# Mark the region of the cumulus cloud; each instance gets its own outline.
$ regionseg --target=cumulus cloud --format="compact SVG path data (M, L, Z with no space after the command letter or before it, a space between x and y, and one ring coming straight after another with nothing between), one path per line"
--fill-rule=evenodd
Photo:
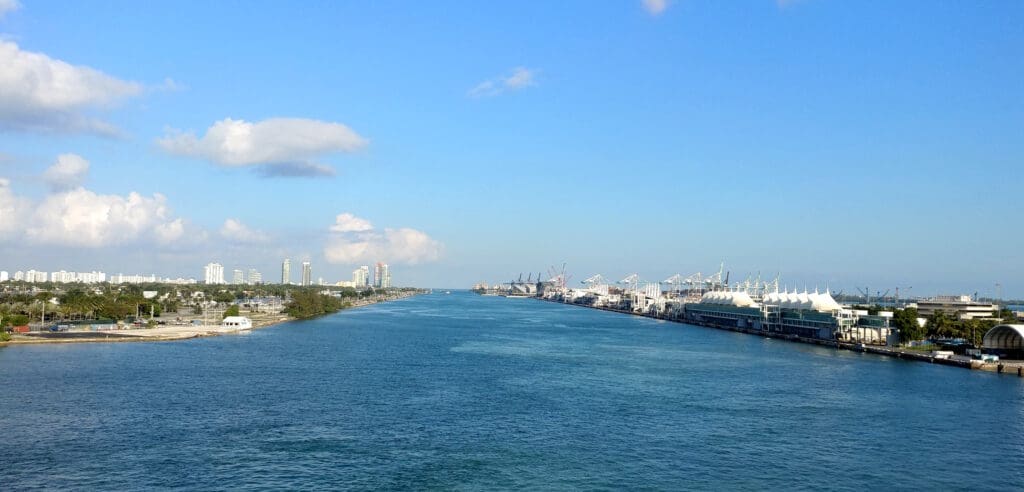
M506 92L515 91L532 86L536 85L535 81L536 71L523 67L516 67L509 74L486 80L478 84L468 91L468 95L473 98L490 97L499 95Z
M59 155L56 162L44 172L43 177L44 181L55 191L65 190L77 187L83 183L90 166L89 161L78 155L71 153Z
M139 94L143 90L139 84L117 79L89 67L72 65L63 61L53 59L44 54L21 50L17 44L7 41L0 41L0 102L0 128L9 130L51 133L88 133L109 136L118 136L122 132L113 125L88 115L91 110L107 108L126 98Z
M226 219L220 230L221 236L226 240L237 243L257 243L266 242L269 238L266 234L261 231L255 230L249 227L237 219L230 218Z
M133 191L126 195L100 194L79 186L68 188L62 187L72 182L55 179L73 176L72 180L81 180L85 172L78 164L67 166L68 172L48 173L54 169L62 169L60 162L84 162L88 162L78 156L67 154L75 158L59 159L57 164L49 169L46 179L62 185L37 201L15 195L8 180L0 180L0 240L23 240L29 244L86 247L94 248L114 245L153 242L165 243L178 241L185 236L185 220L173 216L165 196L158 193L149 198Z
M339 233L354 232L362 232L372 230L373 228L372 224L367 220L357 217L350 213L343 213L336 216L336 223L330 227L330 231Z
M657 16L661 14L668 8L669 4L669 0L641 0L642 6L648 13L652 15Z
M171 221L157 224L154 228L154 234L156 239L161 243L170 243L175 242L182 238L185 234L185 228L184 219L178 218Z
M15 11L21 7L20 3L16 0L0 0L0 19L2 19L7 13Z
M15 236L22 229L24 219L29 209L29 205L27 201L15 195L11 189L9 180L5 178L0 178L0 240L7 239Z
M331 234L324 249L324 256L329 263L342 264L366 263L374 261L384 261L395 264L415 264L434 261L440 257L442 244L421 231L409 228L386 229L378 230L368 221L347 213L337 215L335 224L330 227Z
M356 151L365 147L369 142L344 124L301 118L271 118L255 123L227 118L214 123L201 138L194 133L171 130L156 142L166 152L175 155L205 159L221 166L232 167L254 166L265 176L319 176L333 174L333 169L313 161L319 157L331 153Z
M158 193L149 198L132 191L127 196L98 194L83 188L77 188L72 190L49 195L37 204L24 234L27 240L34 243L87 247L99 247L143 240L177 240L182 232L175 224L176 219L172 219L164 196Z

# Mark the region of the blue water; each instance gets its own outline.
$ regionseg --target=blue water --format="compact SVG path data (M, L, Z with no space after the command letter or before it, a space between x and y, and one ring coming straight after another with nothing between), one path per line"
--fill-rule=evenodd
M517 489L521 488L650 489L1019 489L1024 486L1024 379L829 349L525 299L506 299L460 293L419 297L239 335L167 343L75 344L0 348L0 489L56 488L95 489L180 488L325 489Z

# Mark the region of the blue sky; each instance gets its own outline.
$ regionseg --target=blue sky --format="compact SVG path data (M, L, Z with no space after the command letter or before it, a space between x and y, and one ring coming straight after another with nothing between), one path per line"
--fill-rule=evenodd
M206 261L219 260L227 269L256 267L273 280L283 256L314 261L314 274L334 282L373 258L392 262L396 283L453 288L567 264L578 280L598 272L616 279L636 271L647 280L716 269L723 259L734 276L780 272L788 285L912 289L911 294L993 292L997 281L1007 296L1024 297L1020 193L1024 179L1024 4L1017 2L674 1L657 10L644 2L200 2L23 2L0 19L7 64L27 73L57 62L98 72L110 80L77 79L90 91L78 104L58 104L11 94L50 94L68 87L0 75L0 178L7 179L8 208L0 198L0 269L82 269L199 276ZM148 201L133 213L160 216L123 225L100 222L109 234L84 234L66 219L135 192ZM225 155L207 130L224 121L226 126L267 124L245 141L248 150ZM74 154L90 164L62 186L42 178L61 154ZM192 133L193 141L171 145L163 138ZM341 213L370 223L357 226L337 219ZM314 176L265 176L298 170ZM93 194L70 201L75 189ZM224 231L228 218L241 227Z

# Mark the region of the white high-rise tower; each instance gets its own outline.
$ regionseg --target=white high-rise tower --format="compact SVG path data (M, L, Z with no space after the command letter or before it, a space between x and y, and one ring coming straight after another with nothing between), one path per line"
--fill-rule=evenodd
M306 286L312 285L312 276L311 263L308 261L302 261L302 274L301 285Z

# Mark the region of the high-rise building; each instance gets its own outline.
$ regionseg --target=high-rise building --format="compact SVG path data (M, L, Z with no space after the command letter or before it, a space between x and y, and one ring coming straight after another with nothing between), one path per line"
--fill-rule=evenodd
M290 278L290 259L286 258L282 262L281 279L281 284L287 285L291 283Z
M248 284L253 285L262 284L262 274L255 269L248 269Z
M240 285L244 283L244 272L240 269L234 269L232 277L232 284L236 285Z
M30 282L46 282L48 278L48 274L46 272L33 270L30 270L25 273L25 281Z
M224 284L225 282L223 265L216 263L209 263L204 268L204 280L206 284Z
M0 282L8 281L9 279L9 273L6 271L0 271Z
M312 285L312 276L311 263L308 261L302 261L302 274L301 285L306 286Z
M358 268L352 272L352 281L355 287L364 287L368 286L370 282L369 267L364 265Z
M377 262L374 271L374 287L379 288L390 288L391 282L389 268L388 264L381 262Z

